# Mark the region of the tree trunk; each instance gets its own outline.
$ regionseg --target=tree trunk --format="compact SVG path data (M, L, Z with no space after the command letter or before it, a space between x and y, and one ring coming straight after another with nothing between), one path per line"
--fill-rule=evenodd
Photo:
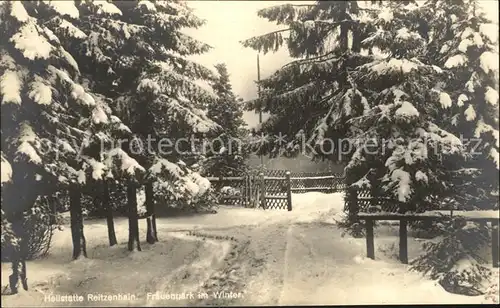
M27 291L28 290L27 279L26 259L28 252L28 235L25 228L24 221L24 213L32 208L36 201L40 191L40 187L33 181L31 181L21 173L13 173L13 181L7 185L3 185L2 190L2 209L6 216L7 221L11 223L13 235L17 241L17 245L13 245L11 250L12 254L9 259L12 265L12 273L9 277L9 286L13 294L18 293L19 283L21 283L22 288ZM22 169L22 165L17 167ZM28 187L32 189L26 189Z
M339 39L342 53L348 50L348 42L349 42L348 38L348 34L349 26L346 24L345 19L346 21L348 16L347 11L347 2L341 1L343 2L339 2L339 11L344 21L340 25L340 32Z
M106 216L108 233L109 245L112 246L116 245L117 243L116 235L114 226L113 213L113 209L110 200L109 184L107 179L106 178L103 182L103 203L102 203L104 211Z
M57 224L57 198L56 198L52 195L48 196L47 197L47 202L49 203L48 205L50 209L51 216L50 217L50 225L54 225Z
M358 222L359 222L358 216L357 216L359 212L359 205L357 195L357 190L353 188L349 187L348 188L346 194L347 213L349 225L352 225Z
M82 256L86 258L87 257L86 246L86 241L84 235L84 230L82 209L81 202L81 195L80 188L75 185L70 188L70 212L71 228L73 247L73 259L77 259Z
M27 253L27 243L26 234L23 223L23 217L22 213L14 216L12 220L12 229L15 236L18 240L18 246L13 250L12 263L12 273L9 277L9 284L12 294L18 294L19 282L21 282L22 288L27 291L28 289L26 264L25 260Z
M146 240L150 245L158 241L156 226L155 209L154 199L153 184L149 182L145 184L145 195L146 199L145 202L147 214L149 216L147 219L147 231Z
M100 191L100 187L97 187L93 189L92 204L92 211L94 214L96 218L102 218L103 216L103 211L101 201Z
M140 243L139 238L138 215L137 208L137 203L136 188L135 183L130 182L127 186L127 197L128 209L129 229L129 233L128 250L133 252L134 248L134 243L137 250L141 251Z

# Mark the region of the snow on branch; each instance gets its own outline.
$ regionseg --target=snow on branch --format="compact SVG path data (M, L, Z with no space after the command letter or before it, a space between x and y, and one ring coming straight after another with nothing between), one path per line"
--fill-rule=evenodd
M28 93L28 97L32 99L35 102L41 105L48 105L52 103L52 87L48 84L46 80L40 77L35 75L34 80L30 83L29 87L30 91Z
M54 46L50 44L46 37L41 33L45 34L45 32L37 25L33 22L28 22L21 26L18 32L11 37L10 40L14 45L14 47L20 51L24 57L30 60L41 59L48 59L51 53L54 49Z
M492 148L490 149L489 158L493 160L496 165L497 170L500 169L500 155L498 149Z
M12 174L13 172L11 164L8 161L4 156L3 151L1 154L1 167L0 165L1 173L1 184L3 184L11 181L12 179Z
M413 191L411 186L412 182L410 174L402 169L395 169L391 174L390 178L395 187L395 191L394 192L397 197L398 201L402 202L406 202L410 197Z
M128 177L135 177L143 175L146 171L136 160L129 156L126 152L119 148L116 148L104 153L104 164L108 169L112 170L113 174L117 174L119 176L124 175Z
M185 182L187 183L186 187L187 187L192 198L198 198L202 196L208 191L211 186L211 184L209 180L201 176L199 173L195 172L190 172L188 176L187 177L188 180Z
M267 19L272 22L276 22L278 25L283 24L287 25L293 22L306 20L311 18L313 9L317 6L313 4L311 5L302 5L284 4L262 9L257 12L258 16Z
M211 120L205 115L196 112L191 108L185 107L178 101L167 96L162 94L157 98L157 102L164 105L168 107L167 114L176 117L178 117L187 124L193 129L193 133L206 133L210 131L215 130L220 128L220 126Z
M147 73L143 74L138 90L147 89L152 91L157 94L162 93L175 98L180 101L201 103L201 105L215 101L218 97L211 90L204 87L199 84L199 80L190 79L189 77L177 72L175 68L171 66L173 63L163 62L155 62Z
M499 131L492 126L488 124L485 123L483 119L480 119L476 124L476 128L474 131L474 137L476 138L480 138L484 135L482 134L490 133L492 134L495 140L495 146L499 148Z
M177 73L191 79L195 79L213 81L217 79L217 77L214 71L194 61L183 58L178 56L173 53L168 53L167 57L164 61L166 65Z
M165 31L174 29L178 30L184 28L198 28L206 23L201 19L190 13L186 15L171 14L162 12L156 12L158 13L144 15L145 20L143 24L149 27L154 27L165 30Z
M156 160L148 171L152 176L157 177L161 177L173 179L177 179L181 178L184 174L184 172L177 164L173 163L166 159L162 158L156 158Z
M440 149L443 154L449 154L460 153L464 150L462 141L454 135L442 129L433 123L428 123L426 129L421 128L417 128L416 131L417 135L423 138L429 142L433 147Z
M58 16L55 16L50 20L46 23L51 29L55 33L60 36L81 40L85 40L88 36L76 26L70 22Z
M75 6L75 2L73 1L59 1L47 0L43 0L42 3L51 8L53 11L62 16L67 16L73 19L78 19L80 16L78 8Z
M175 51L181 55L185 56L188 55L197 55L205 53L209 51L212 47L209 45L200 41L199 41L188 35L179 31L170 34L171 39L172 39L171 43L172 45L170 49Z
M119 118L113 115L112 115L108 118L110 118L110 122L112 126L112 128L122 133L131 134L132 132L129 127L122 122Z
M105 163L96 160L96 159L83 156L83 161L85 162L83 168L87 173L90 173L92 179L97 180L101 180L107 177L111 177L112 175Z
M117 41L117 38L122 38L128 40L133 37L137 35L145 35L149 29L146 26L128 23L123 21L106 18L102 18L91 16L89 15L90 21L94 23L92 26L96 28L93 29L97 32L101 32L98 30L107 30L115 37L113 41Z
M153 2L146 0L142 0L137 3L137 8L144 10L149 13L156 12L157 10L155 5Z
M275 52L279 50L285 41L283 37L283 32L287 32L291 30L291 28L279 30L262 35L250 38L246 40L240 42L244 47L248 47L263 53L263 54L267 54L270 50L271 51Z
M205 20L199 18L193 14L193 9L189 7L186 3L182 2L167 1L155 0L156 9L159 11L170 15L177 16L179 24L183 27L197 28L202 26L205 24Z
M75 83L72 79L66 72L55 67L51 65L49 65L46 71L50 73L50 77L49 81L54 84L58 82L64 86L69 87L71 96L75 101L83 106L95 106L96 104L95 99L88 93L86 91L80 84Z
M271 110L276 111L280 109L285 107L285 105L290 105L287 107L291 107L291 105L295 105L299 102L303 103L318 96L318 94L322 91L320 87L318 87L319 81L310 81L310 82L283 93L275 94L271 92L267 93L266 92L262 93L262 98L253 100L247 102L247 108L254 109L256 110L260 108L266 112Z
M123 15L121 11L113 3L109 2L106 0L94 0L91 4L97 8L96 13L100 15L105 15L109 16L116 15Z
M360 75L365 75L365 77L360 79L367 80L378 79L379 76L399 74L408 74L413 71L418 71L424 73L442 73L442 70L436 67L430 65L426 65L417 59L414 58L409 60L407 59L401 59L391 58L387 60L375 61L375 62L366 64L360 67L360 71L357 73L357 77L363 77Z
M487 74L491 72L498 74L497 75L498 77L499 65L499 61L498 57L499 57L498 53L496 53L489 51L485 51L480 57L480 65L484 72Z
M16 160L25 157L30 161L38 165L42 165L42 159L39 155L37 151L41 145L39 138L35 133L30 123L26 121L21 123L19 130L19 134L17 138L18 147L16 153Z
M21 90L23 83L24 76L20 75L23 72L11 70L7 69L9 70L5 70L2 76L0 76L0 95L2 98L1 103L4 104L11 104L9 103L20 105L22 101L21 96Z
M277 93L286 93L314 81L319 82L330 81L335 86L337 76L342 74L342 71L338 69L339 67L352 66L358 66L373 60L371 56L353 55L346 57L338 57L331 55L324 55L317 57L294 61L284 66L267 78L261 81L262 93L265 94L266 89L271 89L271 94L274 95Z
M164 198L178 200L183 200L190 204L202 198L210 189L211 185L209 180L190 170L186 169L182 174L180 178L171 178L173 177L165 178L161 177L157 178L153 185L155 190L160 198Z

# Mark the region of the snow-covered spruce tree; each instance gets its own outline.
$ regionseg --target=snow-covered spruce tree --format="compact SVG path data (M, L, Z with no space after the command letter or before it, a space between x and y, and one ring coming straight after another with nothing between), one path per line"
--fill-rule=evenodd
M66 179L78 174L76 170L68 168L67 159L72 156L72 147L59 140L58 135L74 137L80 132L65 123L68 108L63 103L70 100L72 104L88 104L85 91L76 92L80 89L70 78L70 74L76 74L75 70L66 71L61 68L65 65L71 68L74 61L59 44L57 40L46 27L39 24L37 20L28 14L23 2L0 2L0 32L3 39L1 45L1 55L0 98L2 105L2 153L12 166L12 183L3 191L2 208L7 220L11 222L13 233L20 244L12 257L13 273L10 278L10 288L13 293L17 293L19 280L27 290L25 255L27 248L27 236L23 227L25 212L31 208L39 195L49 194L56 189L62 177ZM47 150L61 148L56 152ZM69 94L74 91L73 97Z
M286 4L260 10L257 14L286 28L243 41L244 46L253 48L265 53L277 50L286 43L290 56L301 59L289 63L261 82L261 98L247 103L250 110L262 110L271 114L270 118L262 125L261 134L268 135L262 143L255 143L261 147L260 153L275 155L280 153L279 147L286 147L286 153L295 154L301 151L313 151L316 157L327 156L331 159L336 159L335 150L314 151L312 147L304 146L312 135L319 121L329 114L341 115L343 107L340 101L344 95L358 95L352 101L352 115L344 113L337 126L326 138L338 139L346 136L349 128L341 123L365 108L361 99L362 94L348 92L351 87L348 77L348 71L370 60L366 55L360 55L360 43L364 36L364 32L369 26L358 18L367 14L369 8L361 8L357 1L325 1L310 5L298 5ZM279 136L286 138L288 142L284 142Z
M1 15L0 32L3 38L1 52L0 100L2 101L2 151L5 157L12 165L12 184L5 192L2 207L21 245L13 259L13 273L10 283L12 291L16 294L19 279L27 289L24 256L26 252L26 236L22 224L24 212L31 208L38 196L48 196L59 190L69 189L71 196L70 204L74 250L74 259L85 254L82 217L80 203L81 188L86 184L86 173L93 174L96 166L87 156L93 144L106 135L103 125L110 118L109 109L98 98L89 93L75 60L63 47L60 39L37 18L36 2L1 2ZM123 124L118 120L112 125L120 128ZM18 264L22 263L21 274Z
M261 126L261 140L253 143L253 150L261 154L269 154L273 157L280 155L296 155L301 152L310 152L315 159L326 158L335 161L347 159L344 155L350 152L344 141L353 133L347 122L350 118L361 114L369 108L364 93L357 91L348 76L348 72L371 60L371 50L365 50L361 53L361 42L373 27L367 18L373 9L369 7L361 7L357 1L320 1L311 5L296 5L286 4L260 10L258 15L284 27L283 29L243 41L244 46L251 47L265 53L277 50L286 43L290 56L301 59L288 63L269 77L261 81L261 98L250 102L248 106L250 110L262 110L271 114L270 118ZM356 205L356 191L350 188L347 199L347 204ZM347 174L346 181L350 185L356 181L356 175ZM350 221L354 222L355 215L350 215ZM331 140L329 144L320 140Z
M426 14L430 28L435 34L432 43L436 47L432 58L438 66L448 69L454 76L446 86L446 90L450 93L452 102L448 122L451 131L465 140L471 157L465 164L463 170L469 174L470 178L464 177L465 182L461 183L458 198L462 198L460 203L463 209L498 209L498 172L499 168L498 97L498 27L485 18L478 1L464 1L451 2L447 1L429 2L422 9ZM436 19L428 17L431 12L448 17ZM468 185L472 180L476 185Z
M2 206L0 220L1 234L1 247L3 252L2 255L4 255L8 249L18 249L18 242L16 236L13 231L11 223L7 219L7 217ZM1 204L3 205L4 192L4 187L10 183L12 179L12 167L1 152L1 176L0 181L2 193L1 194Z
M348 185L365 183L375 196L389 193L396 202L415 203L417 196L433 182L438 182L446 176L447 166L442 165L435 177L429 173L437 165L444 163L440 154L421 166L420 173L416 174L418 157L407 159L409 170L405 170L403 157L396 159L395 155L411 155L400 152L408 149L418 153L422 142L430 141L429 152L445 145L459 145L458 141L439 129L434 122L441 108L439 102L439 88L434 87L435 82L445 79L440 69L422 62L416 58L425 55L426 34L415 12L416 5L410 1L389 3L371 6L353 1L341 2L323 2L310 6L298 6L284 5L260 11L260 15L278 23L289 25L288 47L292 56L302 56L307 58L290 63L262 82L263 99L250 102L250 108L257 109L262 105L263 109L271 113L271 119L262 127L274 134L284 133L299 139L285 144L290 151L300 151L304 139L316 155L351 161L346 171ZM265 51L282 43L281 31L248 40L243 44ZM435 193L445 193L439 186L435 186ZM356 212L353 208L349 216L354 221ZM369 148L364 145L368 141L375 143ZM414 115L404 115L412 110L416 111ZM270 150L274 148L277 144L270 144ZM430 182L424 182L427 174ZM421 152L422 160L426 154ZM414 127L418 123L423 127Z
M98 62L111 59L100 52L98 33L93 33L90 37L76 26L92 26L92 19L115 14L117 10L115 6L104 1L90 2L67 2L41 1L32 4L31 11L55 34L59 37L62 44L74 55L81 67L81 73L86 79L88 86L94 90L113 89L106 67ZM99 140L93 140L90 152L89 161L102 168L101 156L108 151L112 153L121 149L121 145L113 142L109 145L109 136L101 135ZM110 245L116 244L116 240L112 216L112 210L107 197L109 180L107 177L101 178L92 177L93 185L102 185L103 200L102 205L106 213L108 225L108 234ZM133 216L129 222L131 226L130 240L133 244L136 233L137 218L130 204L135 204L135 194L129 192L127 211ZM129 190L135 190L138 182L129 174L124 178L119 178L115 180L124 180L132 186ZM119 119L115 117L111 119L105 118L106 122L113 121L120 125ZM107 165L109 175L113 174L110 170L117 169ZM120 152L124 160L131 157ZM125 139L129 139L132 134L128 134ZM92 61L94 57L99 61ZM109 93L103 93L109 97ZM115 161L119 163L120 160L110 160ZM120 172L117 176L123 176ZM75 196L74 200L80 200ZM124 130L128 129L123 125Z
M146 171L138 162L127 154L128 153L119 147L117 147L104 153L103 164L107 168L108 172L107 177L114 178L127 181L127 207L129 226L128 250L132 251L136 250L141 251L139 236L138 213L137 189L143 181Z
M440 115L449 108L449 95L444 88L449 77L446 71L424 60L427 50L426 45L429 34L421 25L418 8L415 4L393 3L382 5L382 10L373 21L376 28L361 44L363 48L380 51L380 56L369 63L357 67L351 75L360 92L373 92L368 97L368 104L372 107L362 115L348 121L352 126L358 128L359 132L355 134L354 151L347 169L350 173L363 174L356 183L357 187L368 186L383 194L390 193L395 200L406 204L406 208L400 210L424 210L431 206L429 198L443 197L454 192L449 187L454 170L464 155L461 142L458 138L442 128Z
M498 149L498 25L493 24L485 18L477 1L428 1L421 9L423 17L433 35L429 43L429 60L435 64L448 70L452 75L444 88L450 95L449 110L443 118L447 121L447 129L458 136L462 136L469 157L457 171L460 175L451 183L455 188L456 193L451 198L454 208L461 210L498 210L498 170L499 166ZM486 277L491 274L478 252L491 241L487 224L468 223L459 220L445 226L445 235L441 241L428 245L425 254L413 262L413 268L429 273L433 279L439 279L444 288L451 292L473 295L484 293L482 285Z
M207 115L211 119L222 127L222 133L212 140L206 150L206 159L203 163L203 174L210 176L235 176L243 174L247 172L246 160L248 157L248 149L246 143L247 132L244 127L243 114L243 105L233 92L226 65L222 63L214 65L219 75L213 86L215 94L217 95L218 99L209 105Z
M101 95L94 94L95 99L100 107L99 111L92 114L92 125L88 125L88 134L89 138L85 140L85 146L81 153L87 178L84 193L91 196L92 203L86 206L92 205L94 210L98 210L106 216L108 232L108 239L111 247L117 243L114 227L113 216L113 210L110 200L110 195L109 186L111 181L125 181L133 183L138 183L142 179L144 171L142 167L137 165L128 155L121 154L121 140L129 139L132 134L131 130L117 117L111 114L111 109L107 103L107 99ZM117 155L120 156L120 159L109 159ZM128 172L120 172L124 167ZM85 124L85 120L80 120L80 123Z
M148 149L131 152L127 144L124 149L142 165L149 168L156 158L164 158L176 162L190 150L188 142L182 144L182 148L173 153L167 147L172 145L159 142L167 137L173 142L177 138L184 138L191 134L202 134L217 126L207 118L203 110L215 99L214 95L199 85L196 80L213 80L213 72L186 59L187 55L208 51L208 45L199 42L181 32L183 27L199 27L202 23L183 3L174 1L151 1L81 2L77 1L62 8L57 5L48 4L45 11L52 17L47 21L55 33L59 31L67 35L67 47L80 63L82 74L87 75L93 82L91 88L115 100L114 108L136 135L136 140L130 144L148 145ZM152 194L146 193L146 205L148 209L148 226L154 225L154 212ZM145 190L150 193L152 183L148 182ZM157 151L159 146L163 146L163 151ZM148 242L152 240L148 231ZM73 9L67 10L70 5Z
M171 202L177 207L190 206L191 203L200 203L204 204L212 202L212 195L210 182L198 173L191 170L181 163L175 164L166 159L158 158L149 170L149 176L164 179L163 181L155 181L153 186L156 193L156 201L164 203Z

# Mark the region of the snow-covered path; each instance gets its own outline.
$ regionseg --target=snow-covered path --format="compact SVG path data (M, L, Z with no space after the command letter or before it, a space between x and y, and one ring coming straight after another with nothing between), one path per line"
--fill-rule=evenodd
M316 223L283 225L269 229L261 227L260 235L255 232L252 241L255 255L264 257L264 269L250 280L244 289L247 296L241 302L237 301L233 304L260 305L342 305L377 304L407 304L430 303L448 304L485 303L484 297L470 297L451 294L442 289L437 283L423 278L420 274L408 271L407 267L394 260L371 260L364 257L364 239L341 238L341 231L334 225ZM268 236L262 236L268 229ZM379 257L389 259L384 254Z
M289 227L287 239L287 249L285 257L285 276L283 288L278 304L283 305L316 305L327 304L331 305L392 304L446 303L451 304L477 302L479 298L452 295L444 291L435 282L423 280L418 273L409 273L406 267L395 262L388 263L381 261L373 261L364 257L364 243L357 240L340 237L341 231L334 226L327 226L316 224L308 225L293 225Z
M279 305L392 304L428 303L441 304L486 303L484 296L470 297L451 294L432 281L422 278L420 274L410 272L394 258L397 230L389 227L376 230L377 261L365 259L365 240L342 235L335 223L335 218L339 218L343 207L342 196L310 193L294 196L294 211L288 212L222 207L217 214L200 216L158 219L160 241L154 245L143 244L143 252L126 252L127 224L125 219L115 219L119 246L107 248L105 222L89 221L85 228L90 259L70 261L71 251L70 231L66 230L57 235L48 259L30 262L28 266L31 291L14 296L1 296L5 306L66 306L71 303L48 302L43 296L49 294L134 294L137 298L129 300L72 303L77 306L133 306L242 305ZM165 295L195 294L195 298L164 299L151 297L154 292ZM419 254L420 243L409 238L410 258ZM9 264L2 264L2 285L6 284ZM221 298L217 292L231 292L231 295Z

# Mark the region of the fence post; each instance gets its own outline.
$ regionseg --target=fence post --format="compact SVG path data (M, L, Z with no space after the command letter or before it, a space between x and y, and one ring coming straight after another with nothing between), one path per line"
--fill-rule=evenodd
M288 171L286 172L287 190L287 205L288 211L292 211L292 202L291 185L291 176L290 171Z
M373 260L375 259L374 239L374 221L371 219L367 219L366 222L366 241L367 253L367 257Z
M259 175L260 177L260 197L261 205L263 209L266 209L265 189L265 180L264 173L260 173Z
M399 257L400 261L404 264L408 264L408 243L407 222L408 222L405 218L400 220L399 233Z

